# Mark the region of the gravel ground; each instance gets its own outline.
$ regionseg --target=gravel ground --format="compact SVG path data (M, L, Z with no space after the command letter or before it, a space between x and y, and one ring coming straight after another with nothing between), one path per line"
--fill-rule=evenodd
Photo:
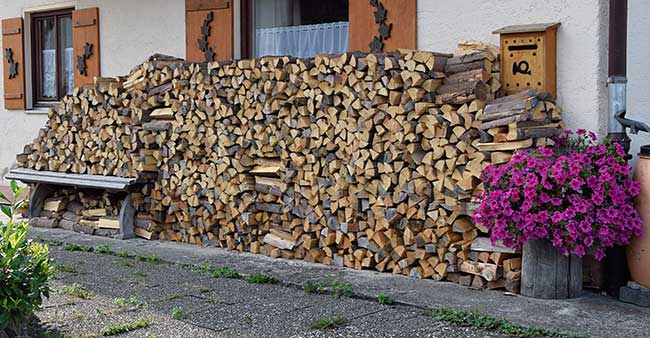
M416 307L400 305L381 305L374 301L321 294L308 294L296 288L270 284L252 284L240 279L214 278L203 272L195 271L177 264L141 261L136 259L76 251L67 251L63 247L50 246L51 256L62 268L57 273L53 285L55 291L36 315L43 330L62 333L72 337L96 337L103 329L147 318L153 324L118 336L123 337L368 337L503 337L497 334L435 321L427 311ZM347 321L336 328L324 330L310 328L316 320L341 317ZM93 293L92 299L84 299L62 292L66 287L75 284ZM183 315L174 319L173 312ZM119 298L132 300L120 302Z

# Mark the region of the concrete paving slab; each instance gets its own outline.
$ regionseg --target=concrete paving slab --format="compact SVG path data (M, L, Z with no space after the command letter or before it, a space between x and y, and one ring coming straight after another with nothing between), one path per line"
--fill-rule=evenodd
M232 266L243 273L265 272L280 279L283 285L301 287L306 281L325 280L345 281L352 284L356 296L372 299L381 291L390 296L400 303L424 309L447 307L478 311L522 325L554 329L579 334L587 334L593 337L645 337L650 330L650 309L623 303L609 297L587 292L580 298L569 300L541 300L508 295L498 291L477 291L452 283L424 280L370 271L362 271L333 267L293 260L273 259L264 256L162 241L146 241L138 239L122 241L79 234L58 229L31 229L31 237L53 241L61 241L82 245L109 245L113 251L125 251L140 255L155 255L164 261L180 264L210 264L214 266Z

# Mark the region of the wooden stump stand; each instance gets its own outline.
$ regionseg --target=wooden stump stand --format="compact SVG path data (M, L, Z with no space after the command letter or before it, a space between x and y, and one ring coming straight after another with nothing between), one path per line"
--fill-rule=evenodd
M582 292L582 259L574 255L568 257L564 255L547 240L533 240L526 243L523 248L521 286L521 294L529 297L547 299L563 299L579 297Z

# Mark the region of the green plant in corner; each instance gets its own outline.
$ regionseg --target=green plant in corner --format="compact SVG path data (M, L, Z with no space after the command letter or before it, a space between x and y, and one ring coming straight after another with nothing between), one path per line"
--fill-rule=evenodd
M25 201L19 200L26 188L18 186L15 181L11 181L11 188L13 196L11 200L0 192L0 201L5 204L0 205L0 211L9 218L8 222L0 224L0 330L6 330L12 335L20 329L19 325L26 322L26 318L41 305L43 296L49 297L50 288L49 281L55 274L54 262L48 258L49 251L47 246L32 241L27 238L28 223L24 222L17 222L13 219L18 209L25 205Z

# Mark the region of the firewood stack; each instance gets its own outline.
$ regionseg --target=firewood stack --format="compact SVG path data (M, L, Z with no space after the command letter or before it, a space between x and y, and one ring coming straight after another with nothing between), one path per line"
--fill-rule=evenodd
M514 150L525 149L549 144L552 138L559 135L563 128L559 108L548 94L539 94L532 90L527 90L522 92L494 100L484 108L483 113L476 118L481 122L479 127L481 135L481 142L478 146L481 151L491 152L491 162L497 164L508 162Z
M156 182L131 195L136 207L136 234L147 239L164 239L355 268L373 269L424 278L449 279L483 288L509 287L515 291L518 255L495 246L480 249L473 243L486 237L488 230L472 222L481 172L490 162L490 153L479 149L481 117L499 89L495 68L499 56L479 45L474 52L458 56L409 50L383 54L348 53L340 55L320 55L312 59L280 57L209 63L188 63L158 55L132 70L129 76L97 80L94 88L77 89L58 112L53 112L46 128L19 159L23 166L37 169L124 176L157 175ZM108 138L101 135L111 132L117 136Z
M54 192L52 196L45 200L40 216L30 219L30 226L53 228L58 227L83 233L104 236L114 236L118 234L120 228L118 218L121 206L121 200L116 194L94 190L61 189Z

